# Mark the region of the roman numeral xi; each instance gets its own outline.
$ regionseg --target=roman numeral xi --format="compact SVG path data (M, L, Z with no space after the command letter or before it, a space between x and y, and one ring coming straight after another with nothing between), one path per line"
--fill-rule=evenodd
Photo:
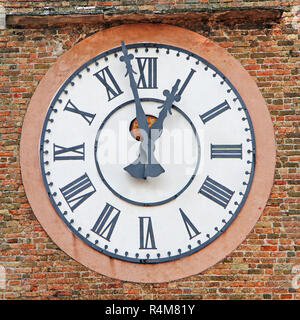
M108 101L109 101L122 94L123 92L120 88L117 82L113 76L108 66L95 73L94 75L103 85L105 88L107 93Z

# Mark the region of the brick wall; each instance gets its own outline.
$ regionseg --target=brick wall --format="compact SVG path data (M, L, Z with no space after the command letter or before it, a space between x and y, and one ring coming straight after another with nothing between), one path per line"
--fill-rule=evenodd
M299 162L300 158L299 111L299 68L299 24L295 16L296 1L187 0L137 1L7 1L0 1L7 9L9 23L6 30L0 30L0 264L6 269L6 288L0 288L0 299L292 299L300 299L300 290L291 284L296 275L295 268L300 265L300 212L299 208L300 182ZM143 19L170 23L191 29L213 40L226 49L241 62L255 80L266 101L273 121L277 145L277 160L274 184L268 203L260 219L245 241L228 256L219 263L198 275L174 282L159 284L137 284L110 279L89 270L70 258L54 244L37 221L26 198L21 178L19 160L19 143L23 119L31 97L40 80L58 57L81 40L104 28L130 21L133 12L146 14ZM54 7L54 13L74 13L77 6L96 6L92 9L95 14L105 14L108 18L102 23L82 23L52 26L51 17L46 16L48 26L29 26L27 14L43 14L45 5ZM235 9L264 7L270 10L280 9L280 17L272 19L249 19L245 22L236 20ZM192 19L193 15L183 15L185 11L207 12L209 8L213 12L226 11L226 19L218 22L212 17L210 25L199 19ZM26 18L22 23L16 19L22 15ZM170 14L181 13L173 19ZM117 20L110 18L119 15ZM155 20L158 14L160 21ZM270 11L266 10L265 17Z

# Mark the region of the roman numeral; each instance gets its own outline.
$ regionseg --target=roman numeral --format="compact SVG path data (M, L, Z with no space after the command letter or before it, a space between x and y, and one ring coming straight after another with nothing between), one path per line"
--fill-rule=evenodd
M200 234L200 233L183 211L181 208L179 210L181 214L183 220L187 231L189 236L190 240Z
M137 84L137 88L148 89L157 88L157 58L149 57L144 58L142 57L138 57L140 58L135 58L137 59L137 63L140 75Z
M200 117L204 124L210 120L214 118L225 111L229 109L231 109L227 101L225 100L224 102L213 108L207 112L201 115L200 116Z
M119 210L108 203L107 202L95 224L91 230L100 236L108 241L110 241L111 236L118 220L120 214L120 210Z
M242 144L232 145L215 145L211 144L211 159L216 158L237 158L242 159Z
M155 241L154 236L153 230L151 217L139 217L140 237L140 249L156 249Z
M112 74L108 66L94 74L97 78L104 86L106 90L107 94L108 100L109 101L113 99L123 93L115 79Z
M66 105L64 109L64 110L72 112L80 115L87 121L90 126L96 114L92 114L81 110L76 107L71 101L70 98Z
M53 151L54 161L59 160L84 160L85 156L85 144L83 143L84 144L74 146L72 147L65 147L54 144L53 145Z
M72 211L72 212L80 205L90 197L96 190L89 178L87 174L85 172L85 174L76 179L62 188L60 188L60 190L62 194L69 206Z
M234 192L207 176L207 177L200 189L199 192L203 195L221 206L225 209L230 201L232 196Z

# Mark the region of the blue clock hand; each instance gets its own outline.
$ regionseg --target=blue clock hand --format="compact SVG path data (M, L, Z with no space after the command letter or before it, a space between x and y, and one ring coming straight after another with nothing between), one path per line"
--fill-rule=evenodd
M171 109L174 101L178 102L181 98L181 95L185 89L187 85L191 79L195 71L196 70L192 69L189 74L178 93L177 92L180 81L178 78L177 80L172 88L171 92L168 90L164 90L163 93L166 97L166 99L162 106L158 107L162 109L159 114L158 119L152 125L150 128L150 131L148 135L148 160L151 164L153 160L156 161L154 157L154 143L160 136L163 129L163 123L167 115L167 111L171 114ZM154 170L150 167L146 167L145 174L151 176L156 176L160 174L160 173Z
M122 51L124 55L120 57L120 60L126 64L127 72L125 76L129 75L130 82L130 86L133 93L134 98L136 107L136 115L138 126L141 131L142 135L148 134L149 130L147 121L146 116L142 107L138 93L137 87L133 74L134 72L131 64L131 60L134 58L133 54L128 54L128 51L126 46L125 45L124 41L122 41Z
M127 46L126 48L124 41L122 41L122 51L124 55L120 57L120 60L126 64L127 72L125 76L129 75L130 82L130 86L133 93L134 98L136 107L136 117L138 126L142 137L142 141L140 147L140 153L138 159L134 163L129 165L124 168L130 175L136 178L142 178L146 179L149 175L145 173L148 166L153 166L151 172L159 172L159 174L165 171L158 163L154 158L153 163L148 163L149 158L148 154L149 150L148 146L149 130L147 119L141 104L140 99L138 93L137 86L133 74L134 72L131 64L131 60L135 57L131 54L128 54Z
M178 92L177 92L180 82L179 78L177 80L172 88L171 92L168 90L164 90L163 93L166 98L165 102L158 108L162 109L159 114L158 119L152 125L150 129L151 133L152 141L155 141L161 134L161 132L163 128L163 122L167 115L167 110L171 114L172 114L171 109L174 101L178 102L181 98L181 96L186 87L191 79L193 75L196 71L192 68L191 71Z

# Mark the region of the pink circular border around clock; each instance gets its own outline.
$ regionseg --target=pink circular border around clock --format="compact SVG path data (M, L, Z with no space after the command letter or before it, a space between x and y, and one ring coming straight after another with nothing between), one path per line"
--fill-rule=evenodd
M94 271L106 276L126 281L155 283L175 280L197 274L214 265L234 250L249 234L262 213L269 197L273 182L275 163L275 144L273 126L266 104L254 81L240 63L225 50L210 40L194 32L178 27L161 24L131 24L110 28L99 32L82 41L60 57L43 78L37 88L32 98L25 117L21 136L20 155L22 178L28 200L35 215L42 226L49 236L64 252L77 261ZM120 46L122 39L127 44L139 42L157 42L177 46L192 51L210 62L224 74L236 88L247 106L253 125L256 141L256 165L252 185L247 199L241 211L226 231L210 244L201 250L193 254L177 260L156 264L140 264L118 260L107 256L90 247L70 231L52 207L43 183L40 167L39 152L39 141L45 116L52 98L63 83L77 68L101 52Z

